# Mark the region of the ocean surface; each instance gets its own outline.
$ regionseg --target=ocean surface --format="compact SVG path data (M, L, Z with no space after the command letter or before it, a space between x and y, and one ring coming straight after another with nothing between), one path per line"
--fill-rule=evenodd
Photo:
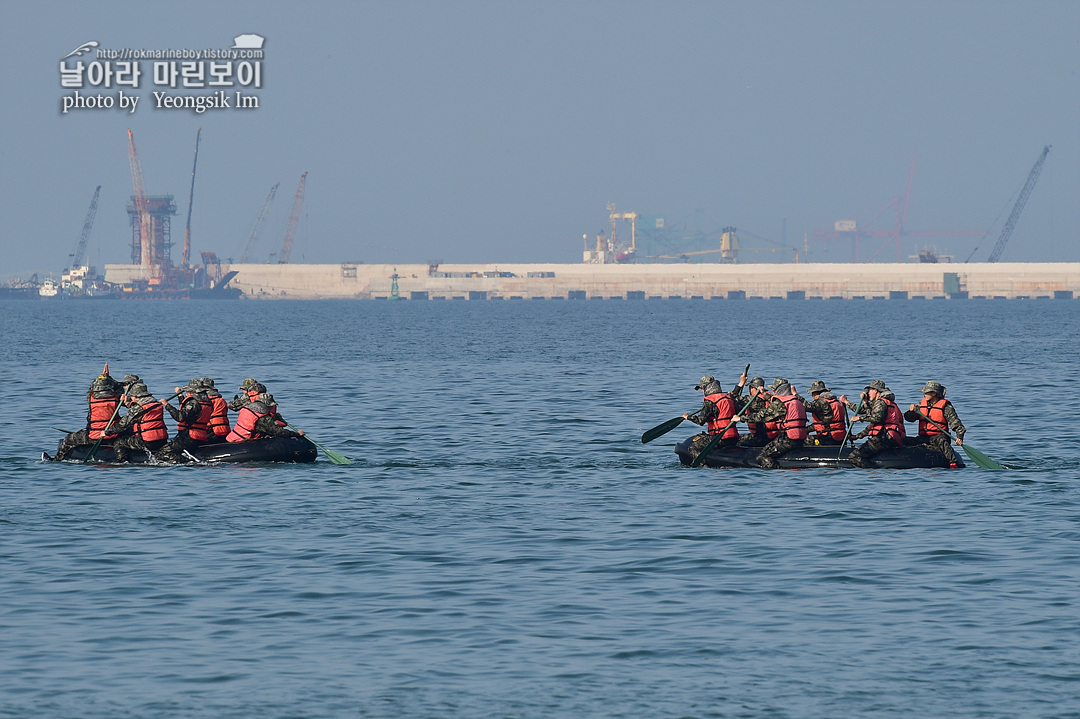
M5 384L0 417L0 717L1080 717L1080 427L1074 398L1080 374L1080 301L610 301L248 302L0 302L0 376ZM968 430L967 441L1009 468L905 471L688 469L671 449L696 429L690 423L646 446L642 431L701 405L693 386L708 372L729 389L749 361L752 375L787 377L803 392L815 378L853 397L870 379L883 378L906 408L927 378L942 381ZM39 454L85 421L85 390L107 359L114 377L137 372L159 397L195 376L212 376L228 398L249 375L267 384L289 421L355 463L302 465L140 467L42 463Z

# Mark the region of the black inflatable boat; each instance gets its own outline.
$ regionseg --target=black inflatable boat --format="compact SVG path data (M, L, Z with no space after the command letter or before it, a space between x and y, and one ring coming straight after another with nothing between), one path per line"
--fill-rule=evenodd
M190 451L192 455L198 462L217 463L242 463L265 462L304 463L315 462L317 455L317 447L305 438L283 437L270 437L244 442L203 445ZM111 463L116 461L116 456L111 446L103 443L95 454L94 462ZM81 446L72 450L65 459L84 461L92 446ZM128 463L148 463L150 459L145 452L129 452Z
M789 469L818 468L855 468L847 459L853 449L849 446L841 448L834 446L810 446L789 451L778 458L779 467ZM944 456L937 452L920 446L911 446L888 450L867 461L871 468L898 469L949 467ZM723 448L714 448L705 459L704 465L710 467L738 467L761 468L756 460L761 448L735 446ZM676 444L675 451L683 465L689 466L695 457L689 452L693 437ZM965 467L962 459L957 456L957 467Z

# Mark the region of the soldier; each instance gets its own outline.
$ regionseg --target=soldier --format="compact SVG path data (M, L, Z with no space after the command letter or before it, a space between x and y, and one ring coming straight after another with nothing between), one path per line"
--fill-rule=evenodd
M816 434L813 444L822 445L841 445L847 435L846 426L847 413L844 407L822 380L815 380L810 387L811 401L805 402L805 409L813 415L813 427Z
M118 462L126 462L131 451L142 451L152 458L155 452L168 442L168 432L163 417L164 408L149 391L145 383L139 381L131 384L127 389L127 395L123 401L130 408L121 421L125 429L131 428L112 444Z
M743 416L747 416L762 410L769 402L771 398L761 377L753 377L749 383L749 394L751 399L749 403L742 411ZM738 442L738 446L762 447L769 443L778 433L774 430L770 436L765 423L747 420L747 426L748 434L742 436ZM746 382L746 376L744 375L740 378L740 382L732 392L733 398L738 399Z
M807 437L807 420L804 401L785 378L776 378L771 386L771 401L761 409L755 409L748 413L744 410L747 419L761 423L770 423L776 426L777 435L763 447L757 458L758 464L764 469L774 469L779 467L776 458L785 452L803 446ZM743 417L736 414L735 421L742 421Z
M220 393L215 387L214 380L208 377L203 377L200 381L213 407L208 424L207 443L212 444L226 442L226 437L231 429L228 414L228 405Z
M683 418L688 419L698 425L705 425L707 430L694 437L691 452L695 457L716 434L723 432L723 436L717 444L722 447L734 445L739 441L739 433L735 424L731 420L736 411L735 402L732 394L723 392L720 384L711 374L702 377L695 389L704 392L703 407L693 415L684 414Z
M109 441L117 436L111 423L120 402L122 386L109 375L107 362L102 373L92 383L86 394L88 404L87 423L83 429L70 433L61 441L55 457L51 457L46 453L41 454L44 460L61 461L76 447L96 444L99 439L104 437L103 441ZM103 434L107 429L109 434Z
M228 403L228 409L238 412L245 405L254 400L258 395L267 391L266 387L252 378L246 378L239 389L242 394L234 395L233 400Z
M868 468L867 460L889 449L902 446L903 417L894 401L883 397L889 391L883 380L874 380L865 387L863 395L867 401L864 417L854 416L851 421L866 421L870 424L852 439L859 439L869 436L866 442L853 450L849 456L850 463L855 467ZM855 409L844 394L839 400L846 405Z
M948 428L954 432L956 445L961 447L966 430L950 401L944 398L945 389L938 381L929 380L922 388L923 398L919 404L911 404L908 411L904 413L904 420L918 422L918 436L905 438L903 444L907 446L929 446L943 455L951 468L957 468L957 457L949 442L949 437L944 428Z
M303 431L294 431L287 429L284 425L284 420L276 413L277 405L273 395L264 393L256 396L254 400L241 408L237 420L227 438L227 442L241 442L258 439L265 437L300 437L304 435Z
M174 439L162 448L159 454L159 459L169 462L183 462L187 453L187 460L191 458L190 451L206 442L208 422L213 408L199 380L195 379L183 388L175 387L176 394L182 391L185 395L179 408L175 408L164 398L160 402L177 423L177 431Z

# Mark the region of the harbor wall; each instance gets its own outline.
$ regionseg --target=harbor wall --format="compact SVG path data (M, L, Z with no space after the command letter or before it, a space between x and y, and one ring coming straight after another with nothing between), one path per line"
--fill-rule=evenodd
M237 271L229 286L241 289L247 299L386 299L391 295L393 274L398 274L398 295L403 299L726 299L773 298L783 299L1030 298L1080 298L1080 263L760 264L731 265L713 264L441 264L432 272L427 264L342 264L222 264L221 272ZM121 283L139 279L139 265L106 265L106 281Z

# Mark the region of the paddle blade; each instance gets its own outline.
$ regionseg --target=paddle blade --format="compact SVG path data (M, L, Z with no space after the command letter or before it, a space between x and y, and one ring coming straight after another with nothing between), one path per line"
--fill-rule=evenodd
M347 465L352 464L352 461L343 455L328 449L320 445L320 447L330 462L336 465Z
M1003 470L1004 467L980 451L965 444L962 447L969 458L981 468L993 470Z
M674 418L646 431L641 438L642 443L648 443L661 436L673 430L683 422L684 418L680 417Z

